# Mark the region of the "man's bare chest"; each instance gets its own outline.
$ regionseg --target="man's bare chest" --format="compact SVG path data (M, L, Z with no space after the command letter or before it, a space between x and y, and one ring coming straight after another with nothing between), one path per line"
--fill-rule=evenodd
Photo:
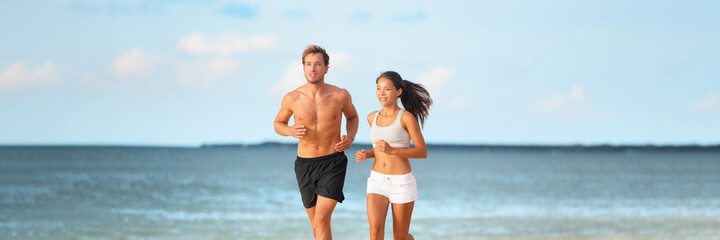
M300 99L293 104L293 113L295 116L296 120L302 121L307 124L325 121L336 121L341 116L342 110L342 106L340 102L332 98L322 98L318 99L304 98L305 99Z

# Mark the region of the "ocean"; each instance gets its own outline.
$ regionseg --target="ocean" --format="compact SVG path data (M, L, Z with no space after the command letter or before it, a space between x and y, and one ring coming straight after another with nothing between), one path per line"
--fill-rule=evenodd
M410 231L418 239L720 239L720 152L719 148L567 147L525 147L428 145L428 159L411 159L420 197L415 205ZM31 147L0 147L0 239L313 239L310 225L301 202L294 174L295 145L286 144L260 144L262 145L212 146L193 148L169 147L103 147L99 146ZM345 188L346 201L336 206L332 221L334 239L369 239L369 231L365 207L365 184L373 161L355 163L354 152L364 146L356 145L347 152L349 160ZM392 239L392 222L388 215L385 239Z

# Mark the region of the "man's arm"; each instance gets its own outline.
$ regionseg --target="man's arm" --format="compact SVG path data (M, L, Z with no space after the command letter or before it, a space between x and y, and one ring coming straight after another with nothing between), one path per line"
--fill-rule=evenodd
M276 132L280 135L285 136L291 136L297 138L301 138L305 133L305 126L301 125L288 126L289 120L293 113L291 109L292 104L294 100L290 93L283 98L281 103L281 107L274 121L274 128Z
M341 141L335 145L335 150L339 152L349 149L351 145L354 140L358 130L358 126L359 122L357 113L352 101L351 97L348 91L343 89L343 94L341 98L341 102L343 106L342 111L346 119L346 129L347 135L341 137Z
M345 90L346 95L346 99L345 104L343 108L343 113L345 116L347 122L346 127L347 134L350 141L353 142L357 133L359 125L359 120L358 115L354 106L352 102L351 95Z

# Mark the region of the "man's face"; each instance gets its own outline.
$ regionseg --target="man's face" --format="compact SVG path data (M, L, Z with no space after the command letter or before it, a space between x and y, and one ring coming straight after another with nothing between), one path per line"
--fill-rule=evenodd
M324 64L323 57L324 56L320 53L307 54L304 60L304 64L303 68L304 72L306 78L309 83L316 83L324 80L324 76L327 72L329 67Z

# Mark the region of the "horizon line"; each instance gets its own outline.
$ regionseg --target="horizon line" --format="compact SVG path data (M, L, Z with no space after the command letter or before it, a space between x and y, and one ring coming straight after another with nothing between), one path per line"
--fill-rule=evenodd
M652 143L640 144L613 144L609 143L587 144L576 143L570 144L546 143L426 143L427 146L444 147L468 147L472 148L477 147L502 148L589 148L593 149L608 148L641 148L645 149L664 148L716 148L720 149L720 143L710 144L656 144ZM225 147L252 147L273 145L292 146L296 146L298 143L279 141L264 141L259 143L212 143L190 144L158 144L140 143L136 144L120 143L99 143L95 144L79 143L75 143L61 144L57 143L33 144L0 144L0 148L13 147L92 147L145 148L202 148ZM370 142L359 142L351 144L354 146L372 146Z

